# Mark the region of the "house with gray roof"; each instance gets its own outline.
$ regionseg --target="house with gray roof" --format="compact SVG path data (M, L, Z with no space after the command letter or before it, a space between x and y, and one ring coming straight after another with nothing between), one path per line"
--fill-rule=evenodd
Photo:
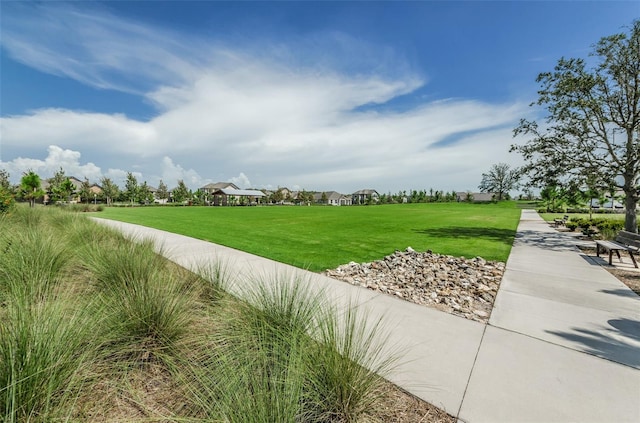
M313 194L315 204L316 203L325 204L329 205L338 206L343 206L352 205L352 197L348 195L341 194L335 191L328 191L324 192L317 192ZM326 198L326 203L323 199L323 193Z
M213 194L215 191L225 189L233 189L237 190L240 189L239 187L234 184L230 182L218 182L214 183L210 183L200 188L200 190L209 194Z
M364 189L357 191L352 194L352 204L367 204L370 202L378 203L380 197L377 191L372 189Z

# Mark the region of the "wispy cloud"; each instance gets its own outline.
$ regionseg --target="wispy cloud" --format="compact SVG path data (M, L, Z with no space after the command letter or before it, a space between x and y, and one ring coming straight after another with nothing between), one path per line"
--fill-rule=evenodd
M71 78L96 88L111 89L141 94L165 81L183 82L192 71L203 46L197 45L196 40L183 38L180 34L145 26L138 23L117 17L94 5L89 9L62 3L23 3L11 2L3 5L4 13L2 35L2 45L13 59L44 72Z

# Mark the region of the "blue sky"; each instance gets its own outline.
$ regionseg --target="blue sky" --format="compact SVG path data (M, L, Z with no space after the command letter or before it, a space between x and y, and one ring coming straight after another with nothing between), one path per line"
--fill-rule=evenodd
M475 190L483 173L494 163L505 162L517 166L521 159L507 151L514 141L511 131L521 117L540 118L542 112L528 105L536 99L536 74L551 70L560 57L587 57L591 45L603 36L625 31L623 27L640 16L639 2L157 2L0 2L0 167L8 170L15 181L29 168L47 178L62 166L67 174L96 181L106 175L121 184L128 170L154 186L161 178L171 187L181 178L193 189L213 181L233 181L244 187L352 191L370 187L382 192L410 189Z

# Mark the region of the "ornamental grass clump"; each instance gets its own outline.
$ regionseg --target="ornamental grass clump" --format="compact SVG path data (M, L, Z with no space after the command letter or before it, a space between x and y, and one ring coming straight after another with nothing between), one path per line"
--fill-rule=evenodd
M23 301L27 303L32 303L40 301L47 297L60 282L64 269L69 261L69 251L64 240L45 228L40 228L27 225L21 228L16 226L9 228L0 235L0 300L9 295L13 301ZM31 214L31 209L25 209L27 214Z
M67 418L82 388L90 383L89 368L99 343L95 339L99 331L99 318L92 311L92 306L85 298L76 296L70 291L68 282L72 250L68 247L66 235L51 224L53 217L37 209L18 207L15 213L1 221L0 250L0 339L0 420L8 422L48 422Z
M190 362L191 395L208 418L231 422L353 422L371 415L373 405L381 394L382 378L363 367L371 364L373 370L383 373L389 370L395 360L385 357L379 339L381 329L379 321L368 327L360 321L354 306L341 313L328 306L323 292L311 290L311 282L281 275L273 280L256 281L243 297L247 302L236 302L232 312L224 311L225 321L218 331L210 336L208 348L200 348L207 353Z
M191 313L193 298L180 279L167 269L167 260L155 252L152 241L147 240L136 243L130 241L113 243L113 240L106 239L86 246L83 256L87 267L93 272L100 301L104 306L106 329L116 348L130 358L148 360L153 356L159 356L170 350L188 330L192 320ZM124 358L117 354L117 358Z
M194 287L199 286L201 297L207 302L213 304L217 303L223 298L230 287L231 276L230 271L226 262L217 258L212 263L200 266L192 279L185 284Z
M285 422L308 421L305 408L307 355L311 340L307 333L313 329L314 321L321 310L322 298L309 292L300 281L278 278L272 281L256 281L245 295L248 301L244 302L229 298L219 316L223 321L217 332L210 335L208 347L200 349L206 354L191 362L191 374L193 398L208 418L231 422Z
M384 394L382 377L387 376L396 364L398 355L385 347L386 338L380 318L369 323L368 315L350 305L341 313L335 310L325 314L318 326L317 342L311 350L308 369L311 403L317 422L356 422L363 416L375 410L375 406Z
M93 361L96 344L93 339L98 330L95 317L88 312L89 308L82 304L71 300L53 299L30 305L23 302L9 302L3 317L0 321L0 406L1 420L5 422L40 422L63 421L68 418L81 391L90 386L91 380L89 368Z

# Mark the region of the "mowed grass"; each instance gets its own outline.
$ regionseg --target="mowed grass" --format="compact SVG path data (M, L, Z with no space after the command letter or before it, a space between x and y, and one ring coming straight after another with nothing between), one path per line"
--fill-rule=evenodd
M323 271L351 261L366 262L379 259L397 250L403 250L409 246L418 251L431 250L436 253L469 257L480 256L489 260L507 261L519 220L520 210L512 201L496 204L443 203L340 207L275 206L271 207L163 207L107 208L98 216L169 231L231 247L278 261L314 271Z

